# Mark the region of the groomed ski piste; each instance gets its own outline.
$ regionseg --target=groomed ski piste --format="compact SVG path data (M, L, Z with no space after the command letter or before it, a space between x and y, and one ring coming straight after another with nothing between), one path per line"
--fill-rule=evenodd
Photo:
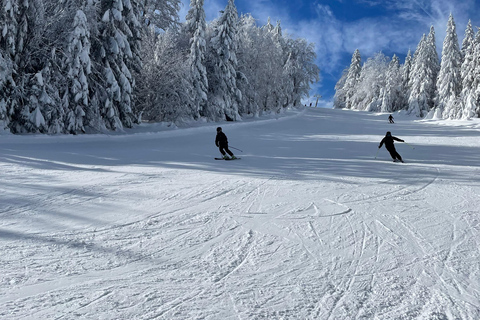
M204 123L195 127L175 129L149 124L122 133L70 136L0 135L0 319L6 319L480 319L480 123L478 119L467 121L426 121L394 112L395 124L388 124L388 114L309 108L280 115L233 123ZM214 144L217 125L222 125L231 145L244 151L232 150L242 161L214 161L220 154ZM394 163L385 149L377 146L387 131L411 144L394 143L406 163Z

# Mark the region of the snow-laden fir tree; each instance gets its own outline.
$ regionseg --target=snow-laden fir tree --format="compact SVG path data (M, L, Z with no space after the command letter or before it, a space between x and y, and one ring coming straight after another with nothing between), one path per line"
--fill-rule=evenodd
M335 86L335 92L333 102L334 108L338 109L342 109L345 108L346 93L344 89L349 69L347 68L345 69L344 69L340 78L337 82Z
M124 127L131 127L136 120L132 110L134 81L132 71L136 68L140 69L138 58L139 40L136 28L140 27L136 14L136 9L131 5L137 3L126 0L102 0L102 16L100 30L100 38L102 49L103 78L105 79L106 97L104 104L101 108L101 112L102 116L105 120L106 127L113 130Z
M410 84L410 77L412 66L412 61L411 50L409 50L405 59L405 63L401 66L402 76L402 90L404 98L404 100L403 104L407 104L407 98L409 97L410 91L409 82ZM402 110L404 107L406 106L402 106Z
M16 87L13 78L15 68L13 62L15 58L16 50L16 35L18 27L18 24L16 19L18 14L18 5L16 0L2 0L0 3L1 7L0 12L0 69L0 118L3 122L3 127L7 127L10 123L10 119L14 111L16 105L15 92Z
M46 13L46 8L42 0L24 0L18 2L16 20L17 25L15 37L15 55L12 59L13 64L12 77L15 85L14 94L10 102L12 110L9 126L12 133L36 132L47 133L50 121L56 114L52 109L61 108L49 99L45 98L45 94L49 96L48 90L56 90L51 82L56 81L51 75L51 66L58 63L51 61L57 59L55 53L60 47L60 43L55 42L48 27L55 28L50 22L54 15ZM38 119L48 119L45 123ZM44 73L48 79L42 79ZM62 38L57 35L58 40ZM53 13L53 9L48 13ZM32 117L35 112L36 116Z
M399 110L402 108L403 100L404 100L402 88L402 76L398 57L394 55L389 63L388 68L386 72L385 87L383 93L380 109L381 112L391 112Z
M58 127L60 121L57 121L63 117L63 113L59 115L54 112L62 109L57 109L56 101L48 94L51 76L51 69L47 65L44 69L32 76L29 82L30 93L26 104L23 109L22 114L24 118L25 122L23 125L28 132L53 133L61 132L61 128ZM54 132L49 131L51 125Z
M186 17L185 30L190 39L190 50L188 58L188 63L190 67L192 87L193 86L192 96L193 104L191 110L194 120L207 115L208 89L208 81L206 68L205 63L206 65L206 24L204 8L204 0L191 0L190 5L190 9Z
M17 21L18 11L18 1L14 0L1 0L0 3L1 7L0 12L0 43L1 47L10 57L14 57L16 52L16 41L18 25Z
M466 56L468 52L471 48L475 38L475 33L472 26L471 21L472 20L469 20L466 28L464 38L462 42L461 52L462 54L462 59Z
M362 67L359 79L355 86L355 90L350 100L351 101L352 109L376 112L380 111L384 89L386 85L386 73L388 66L388 59L384 54L380 52L373 57L368 59L367 60Z
M0 102L0 126L1 124L0 130L8 126L9 122L9 117L10 115L8 111L8 104L10 100L7 95L2 94L7 90L8 84L11 80L12 70L12 64L10 59L5 59L1 49L0 51L0 93L2 93L0 96L1 97Z
M461 107L461 118L468 119L478 117L480 112L479 105L480 73L480 32L477 31L476 35L473 41L469 43L469 45L464 48L465 55L462 67L462 91L460 95Z
M90 47L91 49L90 35L87 18L83 10L79 9L75 14L72 33L69 39L69 43L67 49L67 61L66 65L69 82L68 99L68 111L66 111L66 120L65 127L68 132L73 133L80 131L85 132L83 119L85 115L85 109L89 108L89 87L88 78L91 72Z
M267 32L273 32L274 27L272 23L271 24L271 19L272 18L268 17L267 22L268 23L261 28Z
M410 92L408 100L408 112L417 116L418 117L423 117L434 107L434 102L436 83L439 67L438 55L436 50L435 39L435 33L432 25L428 36L424 35L418 45L414 55L409 85L410 89Z
M214 120L226 119L229 120L239 120L240 116L238 112L238 102L242 99L241 94L236 85L237 77L237 63L236 52L238 43L237 40L237 34L238 14L233 0L229 0L224 12L214 26L212 37L210 41L210 58L212 71L208 80L209 86L209 116Z
M360 74L362 69L361 62L361 58L360 53L358 49L356 49L352 56L351 63L346 77L345 84L342 89L344 93L342 94L345 98L345 102L339 101L338 103L338 107L343 107L349 109L353 109L356 107L353 103L352 98L356 91L356 86L360 78Z
M458 103L457 99L461 91L461 75L462 55L459 46L454 19L451 13L447 25L446 35L443 43L441 65L437 81L435 118L448 118L455 119L461 116L460 104Z

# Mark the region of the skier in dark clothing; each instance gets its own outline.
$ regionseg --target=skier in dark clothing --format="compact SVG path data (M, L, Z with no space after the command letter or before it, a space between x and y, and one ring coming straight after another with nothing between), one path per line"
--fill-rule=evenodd
M229 150L228 145L228 140L226 136L223 132L221 127L217 127L217 133L215 141L216 146L219 147L219 150L223 156L223 159L236 159L235 155ZM225 154L227 153L229 154L231 158L230 158Z
M397 159L401 162L403 162L402 158L398 153L395 148L394 144L394 140L401 142L404 142L404 140L398 138L391 135L391 132L387 132L384 138L382 139L378 148L381 148L384 143L385 147L389 152L395 163Z
M394 120L392 119L394 119L392 115L389 115L388 119L389 121L389 123L394 123Z

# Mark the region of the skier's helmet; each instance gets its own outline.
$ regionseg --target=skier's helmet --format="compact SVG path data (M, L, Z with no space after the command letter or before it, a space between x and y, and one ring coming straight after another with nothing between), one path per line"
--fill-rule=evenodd
M386 133L387 138L388 137L391 136L391 132L389 131L387 132Z
M222 128L221 127L217 127L217 132L223 131L222 130Z

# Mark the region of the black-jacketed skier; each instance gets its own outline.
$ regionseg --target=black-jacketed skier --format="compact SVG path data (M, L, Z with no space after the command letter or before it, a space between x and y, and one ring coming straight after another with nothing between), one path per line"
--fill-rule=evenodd
M383 139L382 139L378 148L381 148L384 143L385 147L390 154L394 162L398 161L397 160L397 159L401 162L403 162L402 158L398 153L395 148L394 143L394 141L404 142L405 141L394 136L392 136L390 131L388 131Z
M390 114L388 118L389 122L390 123L394 123L394 119L392 115Z
M223 132L221 127L217 127L217 133L215 141L216 146L220 149L219 150L223 156L223 159L230 159L236 159L235 155L229 150L228 145L228 141L227 137ZM227 152L229 156L230 155L231 158L227 157Z

